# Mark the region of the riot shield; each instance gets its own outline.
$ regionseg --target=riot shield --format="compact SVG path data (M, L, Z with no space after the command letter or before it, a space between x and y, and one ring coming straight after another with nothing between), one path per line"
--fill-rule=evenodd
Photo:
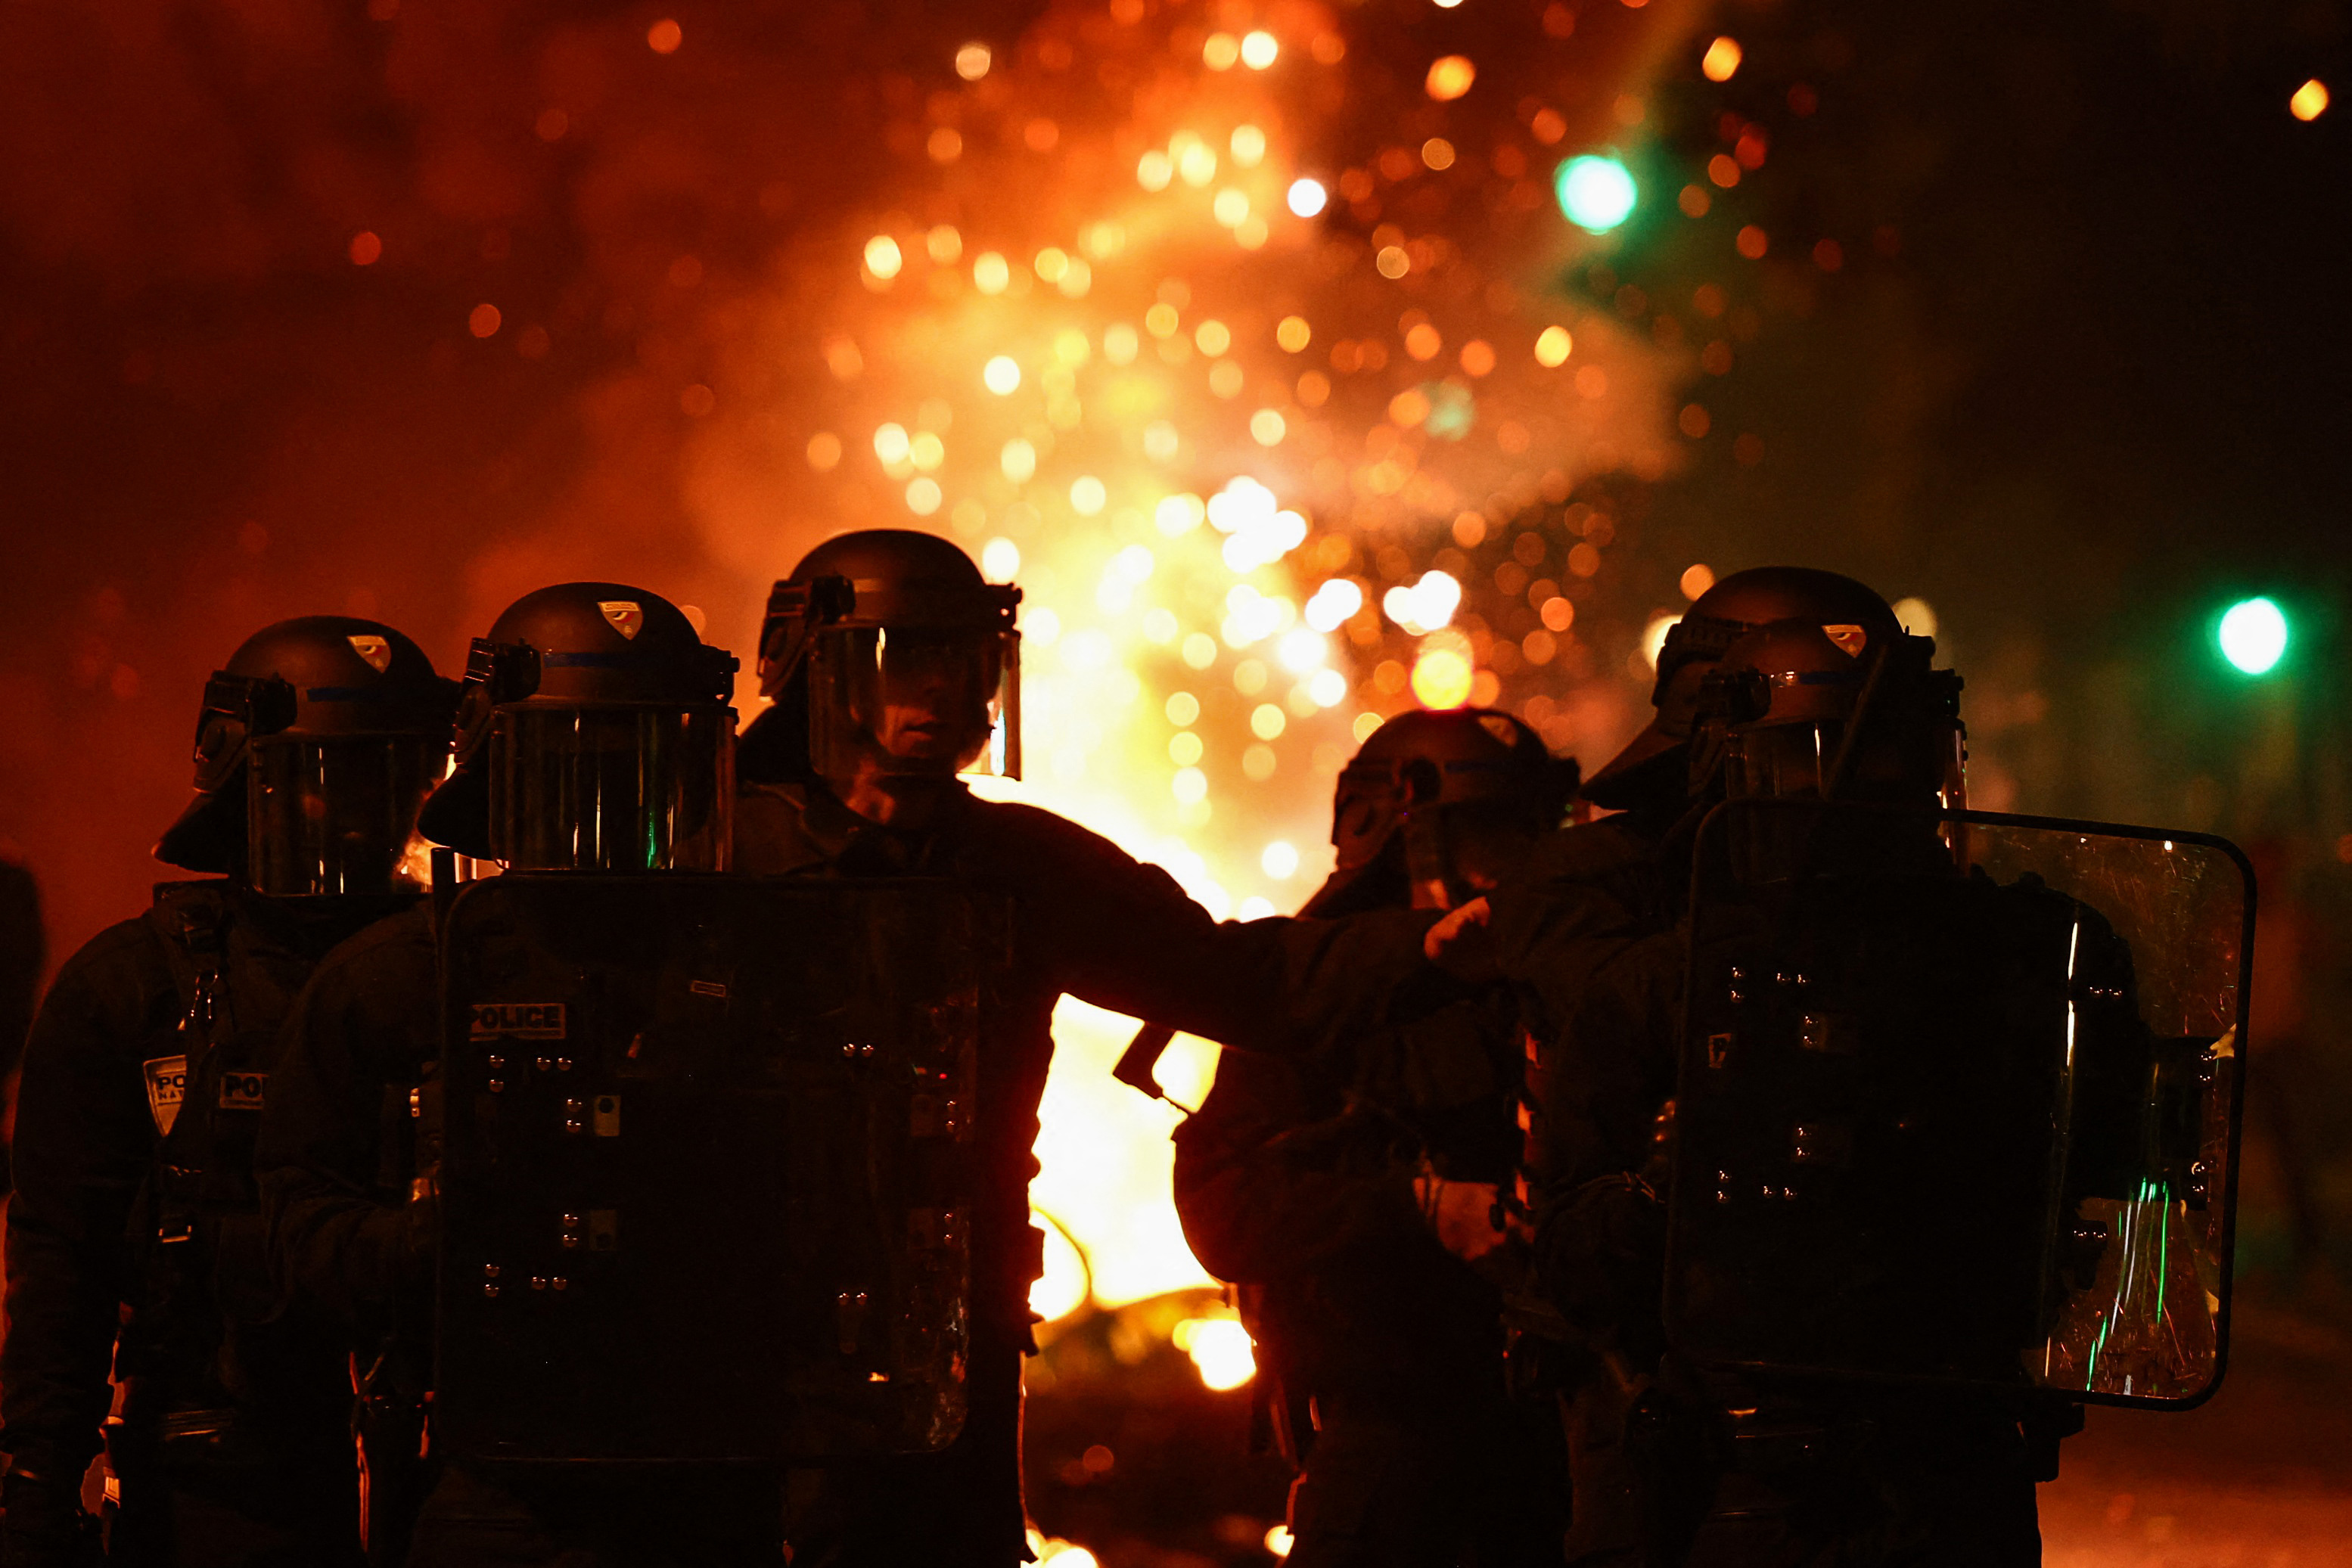
M2210 1396L2224 1364L2253 895L2250 867L2236 847L2211 836L1973 812L1911 812L1790 800L1756 800L1720 807L1701 830L1694 878L1664 1310L1670 1341L1700 1364L1758 1373L2054 1391L2091 1402L2184 1407Z
M487 1460L565 1462L811 1460L942 1448L963 1422L969 1278L967 1155L989 924L971 897L943 883L775 881L709 875L507 874L470 885L452 907L443 936L441 1231L435 1443L444 1452Z

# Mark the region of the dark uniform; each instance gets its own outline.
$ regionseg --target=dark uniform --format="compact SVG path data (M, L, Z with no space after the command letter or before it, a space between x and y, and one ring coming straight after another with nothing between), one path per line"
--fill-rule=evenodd
M1531 1149L1538 1279L1580 1365L1566 1393L1576 1516L1567 1542L1571 1564L1914 1564L2031 1563L2038 1558L2033 1483L2054 1474L2055 1440L2080 1424L2063 1392L2030 1388L2017 1361L2045 1303L2010 1283L2032 1270L2008 1254L2052 1208L2016 1194L2050 1163L2017 1154L2019 1127L2050 1136L2049 1086L1990 1051L2016 1037L1970 1010L2007 1007L2024 968L2010 956L2061 928L2097 926L2071 902L2032 888L1993 889L1922 869L1938 848L1931 831L1837 839L1769 820L1730 846L1693 831L1721 793L1820 800L1840 793L1929 810L1957 778L1956 681L1928 675L1924 641L1898 638L1867 605L1801 602L1709 648L1727 660L1706 696L1752 706L1701 735L1696 806L1659 838L1656 862L1608 891L1570 879L1505 889L1493 899L1492 942L1503 966L1547 1004ZM1790 905L1694 933L1685 902L1695 859L1708 881L1780 857L1801 867L1833 846L1874 876L1808 915ZM1854 1154L1844 1129L1879 1125L1861 1112L1807 1113L1905 1059L1916 1052L1917 1111L1882 1117L1895 1142L1865 1149L1882 1185L1923 1178L1942 1205L1874 1215L1872 1182L1839 1184ZM2094 936L2083 937L2078 978L2060 941L2057 976L2095 999L2127 994ZM1873 1293L1912 1275L1948 1286L1864 1330ZM1680 1232L1672 1317L1660 1311L1667 1249L1666 1169L1675 1156ZM1747 1013L1769 991L1790 1013L1786 1057L1752 1056L1771 1035ZM1758 942L1814 942L1810 961L1759 960ZM1996 981L1933 1002L1930 981L1979 973ZM1825 1380L1811 1372L1842 1355L1861 1376ZM1870 1381L1887 1373L1945 1378L1944 1387ZM1711 1099L1677 1105L1697 1071ZM1995 1345L1962 1367L1966 1345ZM1788 1372L1722 1370L1776 1362Z
M400 633L373 622L321 616L281 623L250 638L210 683L197 728L197 796L155 852L166 862L226 877L161 885L148 915L101 933L65 965L32 1030L20 1097L7 1242L7 1336L0 1350L0 1408L10 1454L5 1533L12 1562L67 1563L87 1545L79 1490L119 1381L121 1419L107 1424L109 1558L131 1563L319 1564L352 1559L357 1549L355 1469L349 1437L349 1365L343 1337L315 1319L285 1311L267 1268L251 1163L255 1134L277 1061L279 1023L323 954L352 933L417 899L397 870L424 787L445 748L452 688Z
M1520 1152L1519 1095L1524 1057L1517 1011L1503 988L1453 986L1433 973L1395 998L1396 1022L1354 1040L1350 1060L1309 1063L1227 1056L1205 1103L1176 1130L1175 1200L1194 1253L1214 1275L1240 1286L1243 1314L1258 1346L1261 1428L1299 1472L1290 1500L1291 1561L1313 1568L1555 1562L1566 1506L1553 1422L1506 1385L1504 1297L1519 1287L1525 1251L1504 1228ZM1338 869L1305 909L1322 917L1399 905L1448 908L1515 865L1562 817L1576 775L1514 718L1484 710L1409 713L1381 727L1340 776L1333 806Z
M19 1561L65 1561L81 1483L111 1403L109 1365L126 1386L113 1468L124 1496L167 1488L169 1509L134 1508L117 1523L114 1554L125 1561L310 1563L349 1554L357 1538L347 1363L341 1339L299 1318L278 1318L261 1252L249 1161L264 1085L275 1071L278 1024L321 956L383 909L320 915L214 882L163 885L151 913L102 932L67 963L45 1002L27 1049L7 1242L9 1332L0 1354L7 1437L17 1471L55 1482L44 1491L11 1485L8 1518ZM206 1024L197 1008L203 991L215 998Z
M27 869L0 861L0 1082L16 1073L40 993L46 946L37 883Z
M957 795L922 832L887 829L848 810L818 784L750 786L738 806L738 865L746 872L803 876L949 875L1010 902L1010 974L981 1051L970 1413L961 1437L941 1454L846 1464L796 1477L793 1531L796 1563L1013 1563L1024 1555L1019 1469L1020 1357L1031 1348L1028 1289L1040 1271L1042 1238L1027 1219L1039 1104L1052 1055L1051 1013L1062 994L1237 1045L1313 1051L1378 1014L1385 991L1381 977L1405 977L1417 966L1425 916L1404 911L1345 924L1272 920L1219 926L1160 869L1139 864L1103 839L1045 811Z
M420 1151L415 1094L432 1092L441 1052L437 945L432 910L422 907L364 930L329 956L286 1024L287 1057L274 1082L260 1166L273 1254L291 1290L321 1313L347 1324L367 1363L372 1557L399 1562L417 1509L432 1498L425 1521L416 1524L415 1562L544 1563L578 1551L595 1562L688 1565L775 1563L779 1505L772 1479L734 1471L661 1477L604 1472L576 1480L417 1462L433 1354L436 1203L413 1186L433 1155Z

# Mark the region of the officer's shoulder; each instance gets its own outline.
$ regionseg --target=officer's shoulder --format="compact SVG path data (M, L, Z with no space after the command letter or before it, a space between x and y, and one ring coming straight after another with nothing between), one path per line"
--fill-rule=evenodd
M436 943L435 915L430 902L424 902L384 917L361 929L331 948L319 963L317 976L362 977L431 970L435 963Z
M1632 813L1619 813L1595 821L1573 825L1546 835L1528 858L1524 875L1530 881L1572 881L1591 879L1621 873L1647 863L1656 850L1654 836L1637 823Z
M168 988L173 983L162 934L146 914L113 924L88 940L61 965L51 988L53 996L76 988L121 989L129 977Z
M1129 862L1134 860L1109 840L1055 812L1020 802L986 800L974 796L970 802L974 838L1002 855L1078 857Z

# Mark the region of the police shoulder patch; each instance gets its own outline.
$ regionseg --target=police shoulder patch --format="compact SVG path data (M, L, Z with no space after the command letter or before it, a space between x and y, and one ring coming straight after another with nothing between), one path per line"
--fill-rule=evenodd
M641 605L636 601L599 601L598 606L604 618L624 638L633 640L643 627L644 618Z
M379 635L368 634L348 634L347 640L356 653L380 674L387 672L393 655L388 639Z
M185 1095L187 1077L186 1057L183 1054L149 1060L142 1064L145 1088L152 1117L160 1134L166 1135L170 1134Z
M253 1071L228 1071L221 1074L218 1106L222 1110L243 1110L257 1112L264 1108L268 1073Z

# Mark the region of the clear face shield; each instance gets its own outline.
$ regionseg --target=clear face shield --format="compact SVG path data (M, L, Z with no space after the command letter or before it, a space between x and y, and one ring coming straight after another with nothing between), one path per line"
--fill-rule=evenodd
M814 634L808 655L812 762L820 776L851 778L870 763L887 775L947 777L968 771L1005 778L1020 778L1019 636L1012 630L853 626L823 628Z
M1847 721L1834 718L1734 728L1723 745L1726 799L1731 800L1829 800L1958 810L1965 808L1963 736L1958 720L1937 719L1927 726L1883 726L1867 728L1851 747ZM1729 847L1743 880L1767 882L1846 865L1887 870L1908 864L1921 871L1931 857L1946 871L1965 867L1967 844L1964 823L1939 823L1933 850L1900 826L1908 817L1825 818L1816 812L1746 812L1735 821Z
M495 711L488 744L489 838L496 858L513 869L628 872L726 870L731 846L734 713L725 706L640 704L581 706L518 703Z
M248 747L247 820L248 873L255 891L276 897L379 895L415 890L403 871L419 806L442 770L448 746L443 737L402 734L323 736L281 733L255 737Z

